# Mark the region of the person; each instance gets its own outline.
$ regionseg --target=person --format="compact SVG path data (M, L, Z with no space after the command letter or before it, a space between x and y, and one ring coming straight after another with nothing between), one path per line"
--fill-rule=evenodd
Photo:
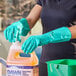
M59 59L76 59L75 55L74 54L74 53L76 50L73 44L72 45L72 41L74 43L76 42L75 37L76 39L76 26L72 26L69 24L76 20L76 1L74 0L38 0L37 3L32 10L29 15L25 18L23 18L16 22L6 28L4 32L4 37L5 35L6 40L9 40L9 42L15 42L17 40L21 42L21 36L26 36L28 33L32 28L40 17L41 17L42 24L43 28L43 34L41 35L31 36L26 40L25 41L22 45L22 49L26 54L28 53L32 53L34 49L38 47L38 46L42 46L42 54L40 59L39 70L39 76L48 76L47 72L47 68L46 61L54 60Z

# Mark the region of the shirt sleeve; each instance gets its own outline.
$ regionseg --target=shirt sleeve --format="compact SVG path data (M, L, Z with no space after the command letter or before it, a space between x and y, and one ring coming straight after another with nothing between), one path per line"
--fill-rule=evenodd
M41 0L37 0L37 5L38 3L41 7L42 5Z

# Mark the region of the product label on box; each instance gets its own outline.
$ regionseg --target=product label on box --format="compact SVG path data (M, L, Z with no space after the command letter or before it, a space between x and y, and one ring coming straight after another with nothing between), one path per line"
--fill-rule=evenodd
M31 66L19 66L11 65L7 65L7 69L6 73L7 71L6 75L9 76L33 76L33 67Z

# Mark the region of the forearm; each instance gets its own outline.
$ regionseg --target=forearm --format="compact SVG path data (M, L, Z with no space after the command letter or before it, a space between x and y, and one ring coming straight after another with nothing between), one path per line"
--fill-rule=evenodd
M76 39L76 26L73 26L68 29L70 30L72 35L71 39Z
M35 5L34 7L26 18L28 22L30 28L32 29L32 28L40 17L40 15L42 7L38 5Z
M42 42L41 46L42 45L50 43L56 43L68 41L71 39L76 39L76 26L72 26L72 27L67 28L69 27L63 27L56 29L44 34L44 36L43 34L41 39L43 40L41 40Z

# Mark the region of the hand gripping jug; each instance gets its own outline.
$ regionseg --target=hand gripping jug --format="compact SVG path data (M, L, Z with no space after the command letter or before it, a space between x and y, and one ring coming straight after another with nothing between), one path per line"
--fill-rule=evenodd
M13 44L10 48L10 49L7 59L7 64L6 75L9 76L39 76L38 73L38 65L37 67L38 63L38 59L34 51L32 54L26 54L22 52L21 47L19 44L19 42L17 42L13 43Z

